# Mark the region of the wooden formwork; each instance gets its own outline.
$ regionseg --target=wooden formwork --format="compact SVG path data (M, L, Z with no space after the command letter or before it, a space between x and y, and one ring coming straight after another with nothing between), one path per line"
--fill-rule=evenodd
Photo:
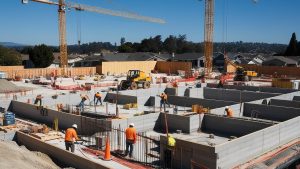
M271 66L267 66L249 65L240 65L243 67L247 70L255 71L260 74L271 75L283 76L300 77L300 67L287 67Z
M59 68L43 68L25 69L12 69L7 67L4 72L6 72L7 76L7 78L14 78L17 76L21 77L22 78L31 78L39 76L48 76L52 74L60 76L62 73L63 69ZM85 75L92 75L96 73L96 68L94 67L80 67L76 68L67 68L65 69L66 75L70 76Z
M154 70L156 63L156 61L121 61L117 62L102 62L102 64L101 66L97 66L97 73L102 74L108 74L106 73L116 74L127 73L129 69L130 70L140 70L145 72L146 73L150 73L152 69L153 70Z
M190 62L169 62L161 61L157 61L157 63L155 69L156 70L161 73L166 73L170 74L168 73L177 74L179 69L180 70L187 72L190 72L192 68L192 63Z

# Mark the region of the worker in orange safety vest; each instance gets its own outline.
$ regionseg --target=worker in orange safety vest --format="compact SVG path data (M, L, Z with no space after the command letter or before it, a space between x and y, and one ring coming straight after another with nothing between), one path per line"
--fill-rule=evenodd
M225 108L225 112L228 118L229 117L233 117L233 110L228 107L230 106L226 106Z
M79 140L80 140L78 136L77 135L77 124L73 124L72 127L67 129L65 133L65 146L67 151L69 151L70 147L71 148L71 152L73 153L75 149L74 141L75 142Z
M128 154L129 152L129 157L132 158L133 146L136 142L137 138L136 129L134 127L134 123L130 123L129 128L127 128L125 132L126 136L126 145L125 158Z
M102 98L100 93L98 91L94 96L94 105L96 106L98 104L98 100L102 106L102 102L101 98Z

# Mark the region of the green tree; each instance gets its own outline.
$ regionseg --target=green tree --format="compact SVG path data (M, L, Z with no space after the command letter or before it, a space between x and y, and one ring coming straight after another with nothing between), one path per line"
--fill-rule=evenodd
M132 43L131 42L127 42L123 44L124 45L119 46L118 51L123 53L127 53L136 52L135 48L134 48Z
M120 42L120 46L122 46L126 41L124 37L121 37Z
M35 67L40 68L44 68L50 66L53 62L54 58L52 49L44 44L40 45L38 45L33 47L33 49L29 51L29 56L30 60L34 63Z
M12 49L7 48L0 46L0 65L4 66L8 66L21 65L22 63L21 54L16 51Z
M168 38L167 37L163 43L163 46L166 51L166 52L171 53L175 53L177 48L177 40L176 36L170 35Z
M297 41L295 32L293 33L288 46L285 52L285 56L296 56L297 54Z

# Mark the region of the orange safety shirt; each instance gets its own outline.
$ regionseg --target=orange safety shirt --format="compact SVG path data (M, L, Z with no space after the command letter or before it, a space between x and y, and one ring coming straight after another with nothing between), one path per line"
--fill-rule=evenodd
M162 100L167 100L167 97L169 97L165 94L161 94L160 96Z
M233 111L230 109L229 108L226 112L228 117L233 117Z
M65 141L72 142L74 142L74 138L76 140L79 140L79 138L78 138L76 130L73 128L69 128L66 130L65 137Z
M136 133L136 129L132 127L128 127L130 128L127 128L125 132L126 134L126 138L127 140L131 140L135 142L136 140L137 134Z
M101 94L100 93L96 93L95 96L97 98L101 97Z

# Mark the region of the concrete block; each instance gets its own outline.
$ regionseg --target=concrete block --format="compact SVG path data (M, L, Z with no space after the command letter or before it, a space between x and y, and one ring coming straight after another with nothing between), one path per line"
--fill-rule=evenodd
M295 101L300 101L300 96L294 96L293 99Z
M270 99L269 104L270 105L278 106L287 107L300 108L300 102L298 101L281 100L277 99Z
M125 104L133 103L137 103L137 98L136 96L132 96L119 94L118 95L114 93L107 93L106 97L104 99L105 102L114 103L115 103L116 97L117 99L118 104L124 105Z
M206 108L215 109L215 108L224 107L230 105L236 104L236 102L230 101L215 100L209 99L192 98L180 96L169 96L168 98L168 102L173 105L175 105L183 107L192 107L192 105L197 104L201 105Z
M296 108L291 108L278 106L262 105L247 103L246 104L245 102L244 107L243 115L247 117L258 117L256 118L271 120L276 121L280 121L280 122L288 120L299 116L300 114L300 109Z

